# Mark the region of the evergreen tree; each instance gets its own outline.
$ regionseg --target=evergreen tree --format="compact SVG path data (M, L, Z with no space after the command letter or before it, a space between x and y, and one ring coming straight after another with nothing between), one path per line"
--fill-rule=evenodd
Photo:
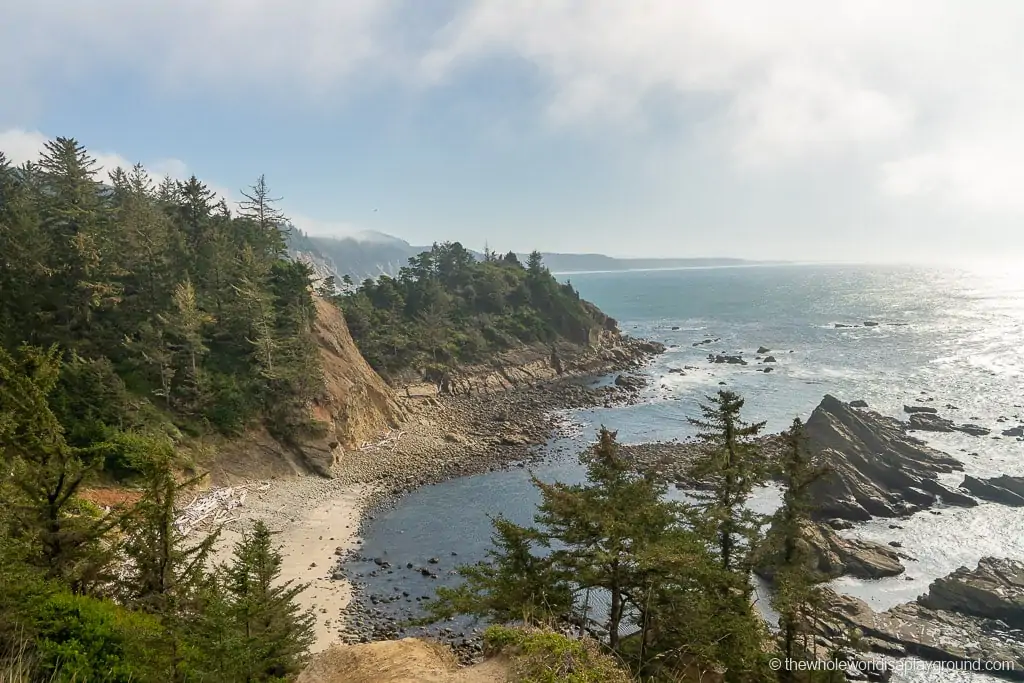
M610 596L607 627L610 648L618 648L621 628L630 610L642 607L640 595L649 585L649 578L637 561L641 554L660 539L679 517L679 505L662 500L668 486L653 474L638 475L628 462L620 456L614 433L602 428L597 446L582 457L587 469L587 483L582 485L550 484L534 480L542 495L536 520L542 527L547 538L558 545L552 552L553 561L568 572L581 587L603 589Z
M290 581L279 583L282 559L279 550L272 546L270 531L261 520L236 544L232 564L224 569L224 589L229 593L233 618L242 635L241 648L243 652L240 675L237 680L249 682L277 680L293 675L301 669L308 647L313 643L313 628L315 620L311 612L302 610L296 601L297 596L308 586Z
M124 605L159 616L165 632L163 646L168 650L173 669L168 675L169 680L184 680L181 665L185 658L187 646L183 639L185 624L201 612L203 591L210 581L205 568L218 535L215 531L192 546L186 544L184 534L175 525L178 492L197 483L198 478L178 483L175 478L172 466L174 455L173 448L165 439L138 437L137 447L147 456L145 493L124 525L125 540L123 548L127 561L118 586Z
M60 579L75 591L84 592L102 584L110 565L112 549L103 537L119 521L116 515L101 518L85 510L75 510L75 495L84 483L102 464L100 445L86 449L74 448L65 441L62 428L50 407L47 398L57 384L61 366L58 351L23 348L17 359L0 347L0 453L5 467L10 469L14 496L5 502L13 519L13 535L27 545L27 561L43 570L49 578Z
M780 616L781 655L788 661L807 658L813 652L813 635L808 633L808 622L821 607L819 581L813 568L813 552L804 539L804 530L811 522L812 503L811 486L828 472L826 468L815 464L807 446L803 423L797 417L785 434L786 448L780 467L784 487L783 504L774 516L766 550L772 565L774 589L771 603ZM781 681L796 681L796 671L784 666L779 675Z
M709 402L701 405L702 419L688 419L698 430L697 440L702 444L702 452L689 469L689 479L706 485L711 492L700 494L698 506L713 528L722 569L742 577L745 586L750 569L750 553L755 546L762 520L744 506L755 487L765 482L770 471L753 440L763 429L764 423L747 424L740 416L744 401L737 393L721 389L715 396L709 397Z
M39 198L42 230L49 236L53 249L48 265L51 275L44 310L52 327L49 339L70 346L89 343L96 345L96 339L91 335L95 312L118 303L120 290L117 279L122 272L110 238L109 225L105 220L105 203L99 182L94 178L98 172L97 163L75 139L59 137L47 143L39 162L42 191Z
M554 619L561 619L572 610L573 600L569 577L555 565L549 554L539 555L533 551L549 548L547 538L535 529L519 526L500 516L493 520L492 546L487 552L487 560L476 564L459 567L458 572L465 582L455 588L438 587L436 599L429 604L430 621L450 618L458 613L502 623L522 620L530 624L544 624Z
M248 191L242 191L243 201L239 203L240 216L252 223L252 240L258 252L266 258L275 259L285 256L287 249L287 220L283 214L275 205L281 198L272 197L264 175L261 175Z

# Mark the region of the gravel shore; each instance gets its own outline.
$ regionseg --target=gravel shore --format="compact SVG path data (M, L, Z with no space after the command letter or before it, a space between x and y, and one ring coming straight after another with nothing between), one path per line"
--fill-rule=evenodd
M302 604L315 612L317 619L315 652L337 642L355 642L397 637L399 624L379 612L352 585L344 570L345 560L358 557L362 524L407 492L424 485L463 476L527 465L540 459L539 449L560 427L559 410L619 405L637 401L644 379L629 373L618 375L619 381L600 387L591 386L594 378L574 377L520 386L500 393L418 397L404 400L410 416L401 429L382 436L378 442L341 453L331 469L331 477L290 477L272 480L267 490L249 493L244 504L232 511L232 517L223 526L214 561L227 561L236 540L259 518L275 533L283 553L282 578L309 585L301 597ZM468 661L479 649L479 639L438 629L439 638L462 646L462 657ZM608 372L638 369L652 354L639 353L618 365L605 368Z

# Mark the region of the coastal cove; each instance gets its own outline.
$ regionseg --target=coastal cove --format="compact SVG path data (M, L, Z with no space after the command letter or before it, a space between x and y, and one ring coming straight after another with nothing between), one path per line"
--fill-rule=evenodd
M1021 417L1023 354L1018 342L1024 317L1024 289L1019 282L997 275L915 268L831 266L757 268L572 275L572 285L619 322L624 333L665 343L668 349L642 370L649 383L632 404L562 411L560 432L540 449L531 471L544 480L579 481L582 472L575 459L602 424L619 432L620 441L629 444L686 438L693 433L685 418L695 415L698 401L724 384L745 396L747 419L767 421L767 431L779 431L796 415L806 418L827 392L845 401L860 399L885 416L901 417L906 404L934 405L943 416L992 428L994 437ZM455 565L482 560L491 536L488 515L502 514L517 522L529 522L536 500L526 466L447 480L415 489L364 520L359 558L344 565L360 599L383 612L408 613L438 585L450 584ZM911 558L905 576L867 581L844 577L833 582L835 590L862 598L879 611L926 593L929 583L985 556L1024 559L1024 511L984 502L973 508L937 507L938 514L918 513L904 520L876 519L858 524L841 535L900 545ZM956 433L916 433L934 447L960 459L967 474L983 477L1024 474L1024 449L1018 440ZM984 675L926 669L897 670L894 681L991 680ZM708 354L742 354L748 365L709 362ZM762 346L776 359L768 373L755 357ZM964 473L952 473L941 480L955 489ZM387 560L394 573L380 572L374 558ZM770 508L771 492L754 506Z

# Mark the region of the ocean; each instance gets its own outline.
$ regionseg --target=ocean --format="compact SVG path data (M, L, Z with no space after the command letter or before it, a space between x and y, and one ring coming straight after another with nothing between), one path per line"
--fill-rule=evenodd
M783 430L796 415L806 419L826 392L846 401L862 399L881 413L903 418L903 404L935 405L943 416L992 428L994 434L1024 421L1024 274L1005 270L843 265L782 265L560 275L617 321L625 333L664 342L670 349L644 370L652 380L637 405L565 413L565 421L574 426L547 446L555 456L533 471L544 480L579 481L583 476L574 456L602 424L616 431L624 444L691 436L687 417L696 416L699 402L724 384L746 398L745 418L767 422L767 431ZM530 522L537 499L526 472L518 469L463 478L417 489L368 523L362 553L420 564L437 557L440 580L416 579L412 596L431 596L434 587L454 581L449 572L456 564L481 560L489 545L491 515L502 514L519 523ZM941 515L921 514L899 522L903 529L889 529L890 520L870 521L846 533L881 542L898 541L916 561L907 563L906 576L874 581L840 579L833 584L839 591L857 595L879 611L926 593L929 582L988 555L1024 559L1024 510L984 503L974 508L944 508ZM950 434L922 434L931 445L960 459L969 475L1024 475L1024 445L1014 439ZM977 673L956 673L925 666L897 671L896 681L996 681ZM746 366L708 363L708 352L741 353L752 363ZM772 373L761 373L753 357L762 345L777 359ZM395 590L388 578L365 579L369 593ZM776 491L762 491L752 505L769 510ZM696 365L683 376L668 370ZM367 568L355 563L349 570L360 574ZM948 482L958 484L963 474L952 474ZM719 339L714 344L693 346L706 339Z

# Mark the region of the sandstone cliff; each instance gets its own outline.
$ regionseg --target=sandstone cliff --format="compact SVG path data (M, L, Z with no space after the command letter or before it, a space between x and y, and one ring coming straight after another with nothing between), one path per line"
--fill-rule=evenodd
M314 333L320 352L323 370L324 391L311 408L311 417L324 426L323 433L316 437L307 437L294 444L284 444L274 438L264 429L253 429L242 438L212 445L217 457L208 458L208 465L215 481L220 482L314 472L328 476L331 466L343 450L355 448L368 441L378 440L382 433L398 427L405 418L406 412L390 388L362 357L349 332L341 311L335 306L317 297L315 301L317 316Z

